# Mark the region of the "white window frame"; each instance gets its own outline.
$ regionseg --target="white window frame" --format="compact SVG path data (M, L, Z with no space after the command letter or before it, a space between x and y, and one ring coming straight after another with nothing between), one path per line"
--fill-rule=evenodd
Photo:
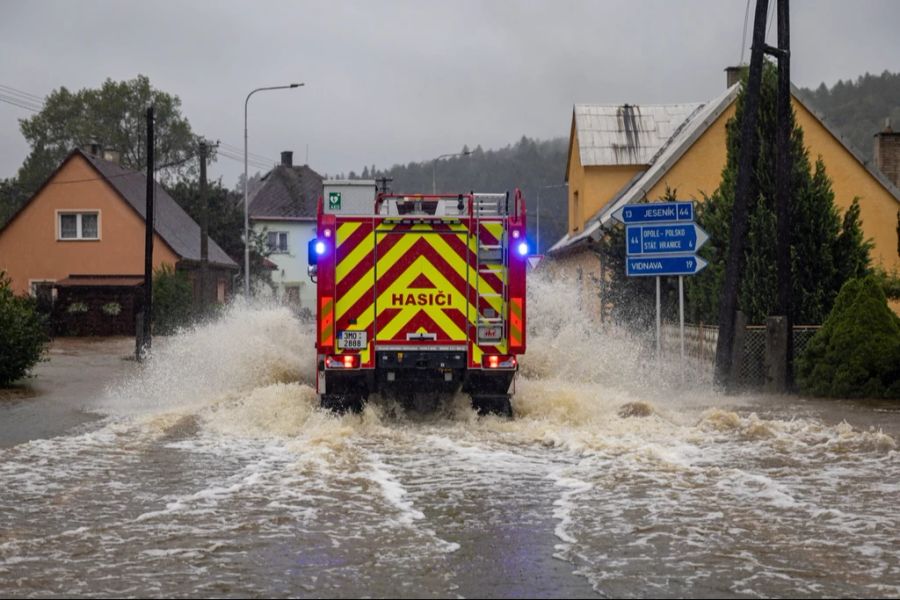
M32 297L37 297L35 288L35 284L44 283L55 284L56 280L54 279L29 279L29 295ZM52 291L52 297L55 299L57 296L57 290L54 288Z
M67 209L63 210L56 210L56 237L57 241L69 242L70 241L100 241L102 238L102 217L100 209ZM82 220L82 215L96 215L97 219L97 237L83 237ZM76 237L70 238L64 238L62 235L62 215L76 215Z
M271 254L290 254L289 243L289 237L287 231L277 230L272 231L267 231L267 249L271 250ZM284 236L284 249L282 250L277 244L275 248L268 247L268 236L273 234L279 237L275 238L280 242L281 236Z

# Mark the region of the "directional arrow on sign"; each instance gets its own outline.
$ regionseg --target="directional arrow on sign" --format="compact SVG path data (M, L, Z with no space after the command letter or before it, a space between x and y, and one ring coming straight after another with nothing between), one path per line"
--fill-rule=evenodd
M626 226L627 253L629 256L683 253L694 253L710 238L705 231L694 223L679 224L675 223L668 223L659 225L630 225Z
M663 256L627 257L626 272L627 276L659 276L694 275L708 265L707 261L695 255L681 255L677 256Z

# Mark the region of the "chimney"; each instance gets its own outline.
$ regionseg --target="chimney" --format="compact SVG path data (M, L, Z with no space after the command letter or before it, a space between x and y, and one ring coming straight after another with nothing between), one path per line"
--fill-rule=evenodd
M890 119L886 119L884 129L875 135L874 152L874 158L876 167L895 185L900 187L900 132L893 131L890 125Z
M292 158L293 152L291 151L281 151L281 166L292 167L293 165Z
M749 68L748 65L741 65L737 66L725 67L727 85L727 89L729 89L734 85L741 82L742 77Z
M91 141L89 147L89 151L91 156L99 158L101 154L101 145L95 141Z

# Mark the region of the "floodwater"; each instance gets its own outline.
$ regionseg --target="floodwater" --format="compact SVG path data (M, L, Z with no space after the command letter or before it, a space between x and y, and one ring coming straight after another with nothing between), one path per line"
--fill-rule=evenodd
M434 415L408 414L388 399L373 399L362 415L333 416L317 409L312 382L313 337L282 308L235 306L218 322L157 343L153 358L143 367L121 358L131 350L129 342L61 342L33 385L37 397L4 400L0 410L0 596L124 596L671 597L900 596L900 454L899 406L713 393L702 369L652 362L641 343L614 329L588 330L571 288L535 280L531 284L529 345L514 399L515 419L478 418L460 397Z

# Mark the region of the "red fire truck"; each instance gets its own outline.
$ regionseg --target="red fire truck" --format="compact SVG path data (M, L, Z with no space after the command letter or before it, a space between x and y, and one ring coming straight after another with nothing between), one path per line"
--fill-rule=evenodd
M479 412L512 416L510 394L518 367L517 358L526 350L526 211L524 198L518 190L511 194L403 195L370 192L371 203L366 210L349 210L340 193L327 191L328 197L319 200L316 238L309 243L310 272L317 284L317 388L322 406L337 411L359 411L370 393L389 394L422 408L421 399L465 391Z

